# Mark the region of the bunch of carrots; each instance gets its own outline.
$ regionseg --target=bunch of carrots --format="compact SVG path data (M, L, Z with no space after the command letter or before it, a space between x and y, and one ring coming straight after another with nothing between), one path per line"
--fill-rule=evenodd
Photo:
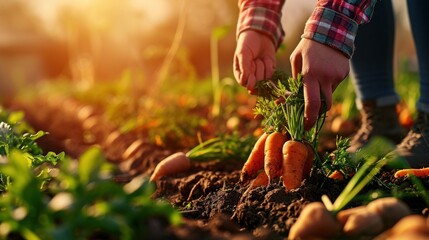
M240 181L244 184L250 183L249 189L259 186L269 184L277 180L281 177L284 185L287 191L300 187L302 180L308 178L316 156L315 148L317 145L317 136L319 131L323 124L325 114L320 115L316 125L309 131L304 131L304 107L303 84L301 75L298 79L288 78L286 79L282 73L276 73L271 80L262 81L258 83L258 97L255 109L255 114L262 116L264 133L259 137L241 171L241 176Z

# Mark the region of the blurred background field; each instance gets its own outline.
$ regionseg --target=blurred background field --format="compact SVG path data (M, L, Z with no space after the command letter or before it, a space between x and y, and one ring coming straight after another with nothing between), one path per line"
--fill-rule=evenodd
M125 0L121 1L109 0L76 1L54 0L37 1L23 0L1 0L0 5L0 101L8 102L10 98L19 99L42 98L55 95L74 98L82 102L100 107L110 119L127 131L144 126L148 128L176 129L209 128L214 118L226 128L240 127L239 119L245 118L251 120L254 99L235 83L232 72L232 60L235 47L235 29L238 12L237 2L228 0L209 1L197 0L161 0L153 1ZM417 82L415 52L408 22L405 2L394 1L397 22L395 66L398 91L413 113L413 103L417 97ZM290 73L289 55L299 40L305 22L312 10L316 0L289 1L285 4L282 21L286 36L283 47L278 51L278 69ZM353 91L346 80L335 95L336 102L350 102L343 117L357 117L353 104ZM174 114L179 117L165 121L153 120L164 116L170 116ZM199 111L199 120L190 119L185 116ZM176 126L178 120L191 126ZM202 110L203 106L209 106L208 110ZM219 132L225 129L217 128Z
M187 0L168 0L148 1L128 0L120 1L108 0L76 1L54 0L37 1L23 0L2 0L0 5L0 78L3 83L25 81L31 84L33 80L65 78L75 81L114 80L126 70L138 71L144 79L153 79L157 77L164 64L169 64L169 74L181 78L205 78L211 75L210 50L210 39L216 29L223 29L224 33L218 39L218 56L220 77L232 76L232 58L235 45L235 26L238 12L237 1L221 0L217 1ZM289 71L288 57L299 39L303 25L316 1L310 0L292 1L288 0L284 8L283 21L286 37L284 46L278 55L280 69ZM399 65L402 61L415 62L414 49L407 19L406 7L404 3L395 1L397 20L397 53L395 62Z

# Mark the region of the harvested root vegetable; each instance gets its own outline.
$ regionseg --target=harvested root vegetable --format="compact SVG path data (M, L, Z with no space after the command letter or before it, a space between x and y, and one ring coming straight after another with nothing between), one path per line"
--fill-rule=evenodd
M378 199L371 202L366 206L369 211L375 212L380 215L383 221L384 228L389 228L396 224L399 220L408 215L411 214L411 211L407 205L403 202L393 197L388 197L384 198Z
M253 189L260 186L266 186L269 182L269 180L267 174L266 175L265 171L261 171L256 177L256 178L252 180L247 189L243 194L243 196L247 195L248 192Z
M390 229L377 236L374 240L395 239L407 240L410 239L416 240L425 239L429 239L429 224L428 219L420 215L413 214L403 218L399 221Z
M282 148L287 139L286 135L279 132L272 132L267 138L265 144L264 168L264 169L268 177L269 184L273 179L280 177L282 174L282 165L283 163Z
M250 181L257 173L258 171L264 167L264 155L266 139L267 139L268 135L267 133L263 133L256 142L247 160L243 166L241 173L240 180L242 183L246 183Z
M315 153L313 147L307 142L305 142L305 144L307 148L307 158L304 166L303 173L303 179L307 179L310 175L312 167L313 167L313 163L315 158Z
M343 231L346 235L350 236L367 235L374 236L391 227L404 217L410 214L410 210L407 205L395 198L390 197L375 200L364 206L348 209L338 212L337 217L338 221L344 226Z
M189 170L191 165L191 161L190 159L185 153L181 152L177 152L167 157L159 162L150 178L151 182L159 180L161 177L165 176L169 176L182 172Z
M409 175L413 175L419 178L425 178L429 177L429 167L425 167L427 168L411 169L402 169L395 172L394 177L396 178L400 178Z
M357 211L349 215L344 225L343 229L344 235L353 236L363 235L365 236L370 235L374 235L378 234L383 231L383 224L382 219L377 213L370 211L366 208L363 208L359 210L361 211Z
M328 177L328 178L336 180L344 180L344 176L340 171L336 170L332 172Z
M287 191L300 187L303 176L304 166L305 166L308 154L307 146L303 143L298 141L290 140L283 145L283 183Z
M340 223L336 220L333 214L329 211L326 208L322 203L318 202L313 202L305 206L296 222L291 228L289 234L288 239L333 239L341 234L341 227Z
M396 223L392 229L392 233L395 235L398 235L410 232L414 232L423 233L427 235L429 235L429 227L428 220L424 217L420 215L414 214L413 214L400 220L397 224Z

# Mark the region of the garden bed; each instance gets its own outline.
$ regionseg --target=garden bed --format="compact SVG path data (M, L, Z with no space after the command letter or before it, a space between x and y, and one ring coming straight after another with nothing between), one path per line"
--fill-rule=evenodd
M321 200L321 195L326 195L332 200L336 199L347 184L346 180L340 181L327 178L319 169L313 169L310 178L306 179L298 189L286 192L282 183L278 181L266 186L258 187L243 195L247 188L240 184L240 172L243 165L243 160L232 160L227 162L213 161L192 164L190 170L171 177L165 177L156 182L156 189L152 196L156 200L166 200L178 210L184 218L182 225L173 227L161 219L150 221L150 239L284 239L304 207L309 203ZM77 158L93 145L100 145L107 160L118 166L118 170L112 179L124 185L140 175L148 178L159 161L174 152L187 150L178 145L157 144L149 140L145 132L133 131L125 133L118 132L118 126L105 118L102 112L97 111L95 106L84 104L75 99L63 98L65 99L37 99L29 102L13 101L8 104L8 109L25 111L26 121L36 129L50 132L47 136L40 139L39 144L47 151L62 152ZM392 170L384 169L373 182L365 188L365 195L350 204L349 207L361 205L384 194L399 193L404 192L404 200L415 213L427 216L428 210L424 201L419 197L405 194L415 187L410 178L394 179ZM335 134L324 132L320 139L319 153L321 154L334 150L335 144ZM429 187L429 178L422 181L424 186ZM243 119L243 121L259 121L256 119ZM258 126L257 122L252 126Z

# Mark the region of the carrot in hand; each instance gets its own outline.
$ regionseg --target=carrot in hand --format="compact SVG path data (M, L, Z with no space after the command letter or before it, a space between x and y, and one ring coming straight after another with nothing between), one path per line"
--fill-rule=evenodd
M150 182L156 181L160 178L164 176L168 176L179 173L190 169L191 163L190 159L185 153L181 152L177 152L177 153L171 155L162 160L156 167L153 173L150 178Z
M306 145L307 149L307 154L308 152L307 158L305 162L304 168L303 171L303 179L307 179L310 175L311 169L312 169L315 156L315 154L313 148L310 143L306 142L304 144Z
M268 177L268 181L269 183L274 179L282 175L282 148L284 143L286 142L287 138L286 136L279 132L274 132L269 135L265 143L264 169Z
M410 174L411 175L413 175L419 178L424 178L429 177L429 167L425 167L427 168L413 169L402 169L395 172L394 177L397 178L403 177Z
M249 156L242 169L240 179L241 182L246 183L255 176L258 171L263 168L264 164L264 153L265 143L268 136L268 134L267 133L263 133L256 142Z
M303 180L303 174L304 166L306 163L308 152L307 148L305 144L299 141L289 140L283 146L283 183L287 191L297 188L301 185L301 181Z

